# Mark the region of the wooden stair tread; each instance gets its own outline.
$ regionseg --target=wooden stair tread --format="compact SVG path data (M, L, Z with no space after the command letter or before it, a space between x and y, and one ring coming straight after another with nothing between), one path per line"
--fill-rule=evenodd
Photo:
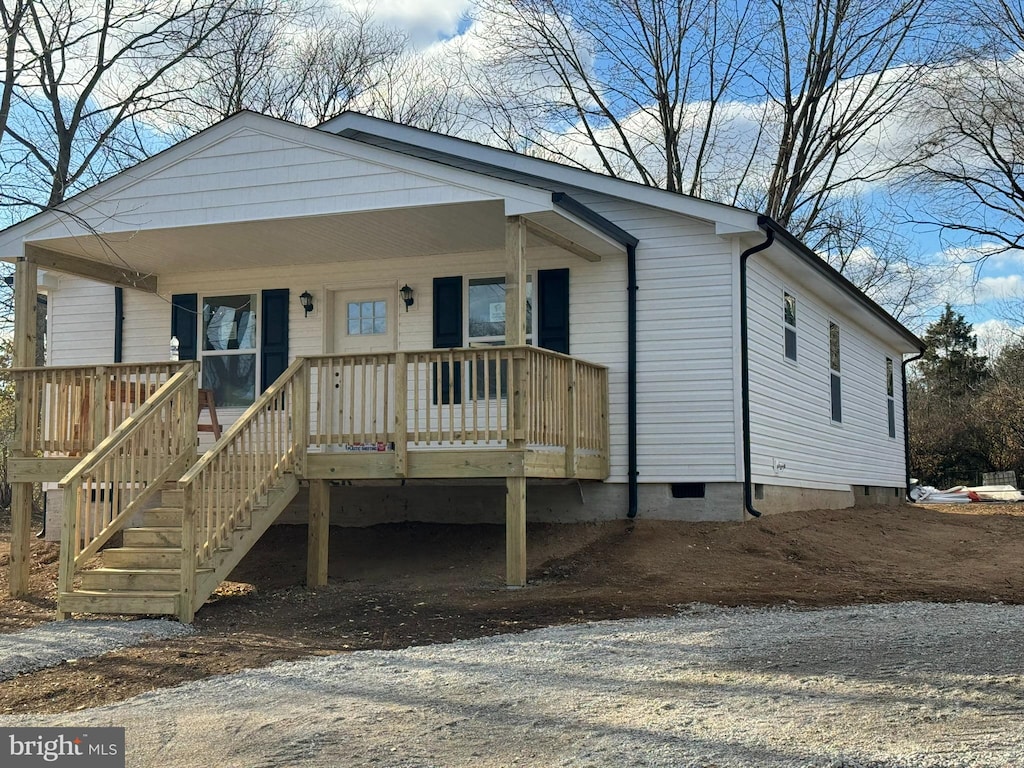
M116 596L135 597L158 597L177 596L180 592L168 590L112 590L78 589L70 593L62 593L60 598L65 598L69 596L97 596L112 597Z
M179 602L179 592L164 591L86 590L77 590L69 593L60 593L58 601L59 610L69 613L100 613L142 615L173 615L177 613Z
M180 573L180 568L162 568L158 567L142 568L130 567L103 566L80 572L82 575L95 573L134 574L148 574L167 575ZM197 568L197 573L205 573L212 572L213 568Z

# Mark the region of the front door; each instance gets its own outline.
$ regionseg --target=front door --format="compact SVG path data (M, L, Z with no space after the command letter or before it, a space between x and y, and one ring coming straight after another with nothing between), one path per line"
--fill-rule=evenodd
M334 361L321 374L329 388L322 394L327 401L322 403L331 414L333 441L348 450L386 450L393 439L393 366L387 357L374 357L374 353L391 353L396 349L396 289L391 286L335 291L333 297L331 327L333 353L345 356Z

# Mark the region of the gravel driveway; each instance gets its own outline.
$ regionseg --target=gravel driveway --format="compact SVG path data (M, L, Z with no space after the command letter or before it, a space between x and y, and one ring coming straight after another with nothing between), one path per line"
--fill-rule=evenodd
M126 725L129 765L192 766L573 766L1024 766L1024 606L908 603L810 611L695 608L671 619L599 623L389 652L363 652L278 665L143 695L122 704L63 715L0 717L0 725Z

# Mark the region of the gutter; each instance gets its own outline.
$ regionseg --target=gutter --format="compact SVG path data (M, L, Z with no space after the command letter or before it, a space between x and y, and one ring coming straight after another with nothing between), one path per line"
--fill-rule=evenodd
M637 304L636 245L627 245L627 357L628 379L627 390L628 412L628 499L627 519L634 519L638 512L638 479L637 430Z
M858 301L861 305L894 331L917 348L923 349L923 344L919 338L907 329L883 308L871 299L824 259L790 233L780 224L768 216L760 215L758 219L758 226L775 236L778 241L786 245L787 249L829 281L843 289Z
M625 247L627 259L627 397L628 494L627 519L635 519L638 513L638 463L637 440L638 425L637 404L637 291L636 249L639 239L565 193L555 192L552 196L552 204L577 217Z
M766 240L744 251L740 256L740 326L741 370L742 430L744 473L744 510L753 517L759 517L763 514L753 506L750 427L749 371L748 322L747 262L750 257L770 247L775 242L775 231L771 228L766 228Z
M901 382L903 417L903 428L905 463L905 497L913 503L914 501L910 494L911 476L909 434L909 412L907 394L907 379L906 374L908 365L922 358L925 352L923 347L917 355L903 360L901 364Z

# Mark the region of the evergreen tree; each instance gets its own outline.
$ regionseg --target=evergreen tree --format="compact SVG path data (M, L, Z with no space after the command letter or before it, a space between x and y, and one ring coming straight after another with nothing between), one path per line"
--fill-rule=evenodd
M973 327L962 314L955 312L948 303L940 319L928 327L923 337L927 349L919 364L923 383L929 394L940 397L950 404L967 396L977 394L988 379L988 358L977 353L977 340L973 332Z

